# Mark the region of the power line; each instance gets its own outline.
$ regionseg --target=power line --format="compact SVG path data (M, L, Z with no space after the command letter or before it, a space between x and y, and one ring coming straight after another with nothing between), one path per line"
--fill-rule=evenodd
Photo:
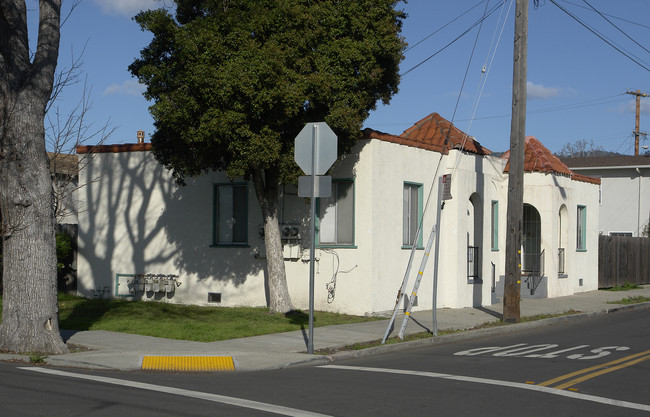
M585 0L583 0L583 2L596 12L604 19L619 31L625 36L637 45L643 49L647 52L650 53L650 51L634 39L612 22L602 13Z
M503 14L503 9L501 10L488 52L481 73L481 80L477 87L477 91L473 105L473 110L469 120L468 126L466 132L468 136L470 133L472 124L475 119L476 112L483 93L484 88L485 88L492 64L495 57L497 49L500 43L501 39L508 17L511 8L515 0L511 0L509 5L499 32L499 23ZM498 39L496 36L498 31ZM497 39L495 44L495 38ZM495 49L492 49L493 45Z
M650 68L643 64L639 60L635 59L627 53L607 39L602 35L581 20L576 16L561 6L554 0L548 0L566 14L572 18L595 35L614 49L635 63L642 68L649 72L650 72Z
M610 14L604 13L603 14L605 15L614 19L615 19L631 24L639 26L645 28L650 29L650 26L619 17ZM566 0L559 0L565 3L567 3L572 5L578 7L588 10L590 10L589 8L579 4Z
M407 52L412 49L419 45L423 42L442 30L455 21L462 17L487 0L482 0L474 6L459 15L444 25L425 37L411 46L410 46L403 52Z
M581 108L594 106L616 102L621 101L620 99L613 100L609 100L608 99L625 95L625 93L621 93L616 95L605 97L588 100L581 102L559 106L528 111L527 112L528 115L557 111L578 109ZM484 120L511 117L511 114L501 114L503 115L498 115L481 117L477 117L472 120ZM470 119L462 119L461 121L465 121ZM609 101L600 101L602 100L607 100Z
M451 122L453 124L458 107L460 100L471 64L481 31L483 24L487 11L489 5L488 1L484 10L483 17L479 26L470 55L462 83L452 115Z
M605 35L589 25L567 10L562 8L556 4L554 0L550 0L550 1L575 20L590 31L619 52L635 62L640 65L642 63L646 65L644 68L648 69L649 64L639 57L633 53L624 48L623 46L619 45L614 41L610 39Z
M467 29L462 33L450 42L440 49L431 55L409 69L399 75L402 77L419 67L446 49L468 33L475 27L481 23L486 19L506 2L508 0L503 0L487 12L482 18L475 22Z
M609 99L625 95L625 93L621 93L616 95L593 99L571 104L568 104L560 106L545 108L529 111L527 111L527 115L531 115L557 111L572 110L619 102L624 100L620 99L607 100ZM455 122L461 122L477 120L487 120L511 117L511 114L503 114L498 115L479 117L475 117L464 119L459 119ZM375 126L398 126L411 123L407 121L402 122L380 123ZM607 101L600 101L605 100Z

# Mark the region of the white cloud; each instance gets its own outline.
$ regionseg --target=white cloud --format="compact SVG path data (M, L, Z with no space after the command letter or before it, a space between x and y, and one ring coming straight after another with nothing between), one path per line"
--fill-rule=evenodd
M621 113L629 113L636 114L636 99L632 98L624 105L620 109ZM641 97L640 100L640 114L650 114L650 98L645 98Z
M640 113L643 114L650 114L650 98L645 98L641 97L640 100ZM631 107L632 111L632 112L636 112L636 102L637 101L633 100L630 107Z
M143 84L140 84L137 80L133 79L128 79L120 84L114 83L110 85L104 90L103 95L132 95L137 96L141 95L146 88Z
M536 84L530 81L527 81L527 98L532 99L545 99L558 96L562 92L563 88L553 87L546 87L540 84Z
M119 15L130 18L134 16L142 10L154 9L166 6L164 0L92 0L101 9L104 14L115 15Z

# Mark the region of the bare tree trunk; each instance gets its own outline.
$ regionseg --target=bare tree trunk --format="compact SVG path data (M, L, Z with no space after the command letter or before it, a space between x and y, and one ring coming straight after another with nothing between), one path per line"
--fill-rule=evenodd
M263 172L256 169L253 173L253 181L257 197L262 211L264 222L264 238L266 249L267 270L269 294L269 308L271 313L285 313L293 310L287 284L283 253L279 227L278 204L278 191L279 187L278 176L272 171L267 170Z
M2 322L0 326L0 351L62 353L69 351L59 334L56 282L56 254L55 245L53 192L45 146L44 120L46 105L50 98L58 55L60 20L60 0L40 0L38 47L31 63L27 37L26 8L24 2L13 0L0 0L0 198L0 210L2 214L3 264L3 297Z

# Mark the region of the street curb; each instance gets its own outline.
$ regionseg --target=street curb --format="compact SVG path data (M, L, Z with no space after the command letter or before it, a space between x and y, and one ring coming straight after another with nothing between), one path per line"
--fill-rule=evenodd
M622 311L650 308L650 302L614 306L604 308L599 311L586 312L520 323L480 329L458 329L458 332L435 337L367 348L359 350L344 351L326 355L310 355L306 353L300 353L300 357L283 363L257 367L247 367L238 360L239 364L235 372L248 372L262 370L273 370L305 366L317 366L340 361L414 349L513 333L560 323L576 321L598 316L602 316ZM141 368L105 366L95 362L91 363L71 358L59 358L55 355L45 358L46 366L53 366L96 370L129 371L137 371ZM0 355L0 361L19 361L29 364L29 355L23 355L6 353ZM233 360L237 357L235 353Z
M120 368L81 361L76 360L62 359L56 358L46 358L45 362L47 366L51 366L92 370L115 371L137 371L141 369L137 368Z
M456 333L423 339L385 345L358 350L340 352L325 356L329 362L334 362L400 351L475 339L490 336L496 336L550 325L565 322L570 322L603 315L611 314L622 311L650 308L650 302L640 303L611 308L607 308L600 311L581 313L526 322L481 329L471 330L462 330Z

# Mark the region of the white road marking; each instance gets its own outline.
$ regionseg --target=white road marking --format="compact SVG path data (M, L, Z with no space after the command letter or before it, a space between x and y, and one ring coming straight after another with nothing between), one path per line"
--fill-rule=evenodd
M330 417L328 415L297 409L227 396L164 386L106 377L81 374L39 367L20 367L20 369L48 374L80 379L146 390L177 395L220 403L272 413L289 416L302 417Z
M581 354L576 354L567 356L568 359L575 359L584 360L597 359L608 355L611 353L610 350L615 351L622 351L629 350L629 347L625 346L610 346L606 347L603 347L591 350L591 353L595 353L597 355L585 356Z
M475 348L467 350L454 353L454 355L465 356L473 356L487 353L491 353L506 349L519 347L528 345L525 343L520 343L518 344L503 347L497 346Z
M535 358L548 359L554 358L558 357L560 353L564 353L570 351L584 348L590 346L588 345L581 345L569 348L544 354L540 354L526 355L525 357Z
M498 352L493 354L493 356L518 356L528 354L539 351L546 350L558 347L560 345L554 344L542 344L540 345L533 345L520 348L512 349L502 352Z
M503 347L495 346L475 348L454 353L454 355L461 356L473 356L485 354L492 354L492 356L501 357L520 356L528 358L550 359L557 358L558 354L589 347L589 345L582 345L543 354L531 353L554 349L560 345L554 344L549 344L529 345L525 343L521 343ZM589 352L596 355L572 354L567 356L567 359L591 360L601 358L610 354L614 351L623 351L631 349L626 346L610 346L593 349Z
M619 407L627 408L645 411L650 411L650 405L617 400L569 391L529 384L498 380L455 375L439 373L397 369L364 367L335 365L324 365L319 368L339 369L343 370L384 373L408 375L435 378L500 386L505 387L523 389L571 398L579 400L589 401Z

